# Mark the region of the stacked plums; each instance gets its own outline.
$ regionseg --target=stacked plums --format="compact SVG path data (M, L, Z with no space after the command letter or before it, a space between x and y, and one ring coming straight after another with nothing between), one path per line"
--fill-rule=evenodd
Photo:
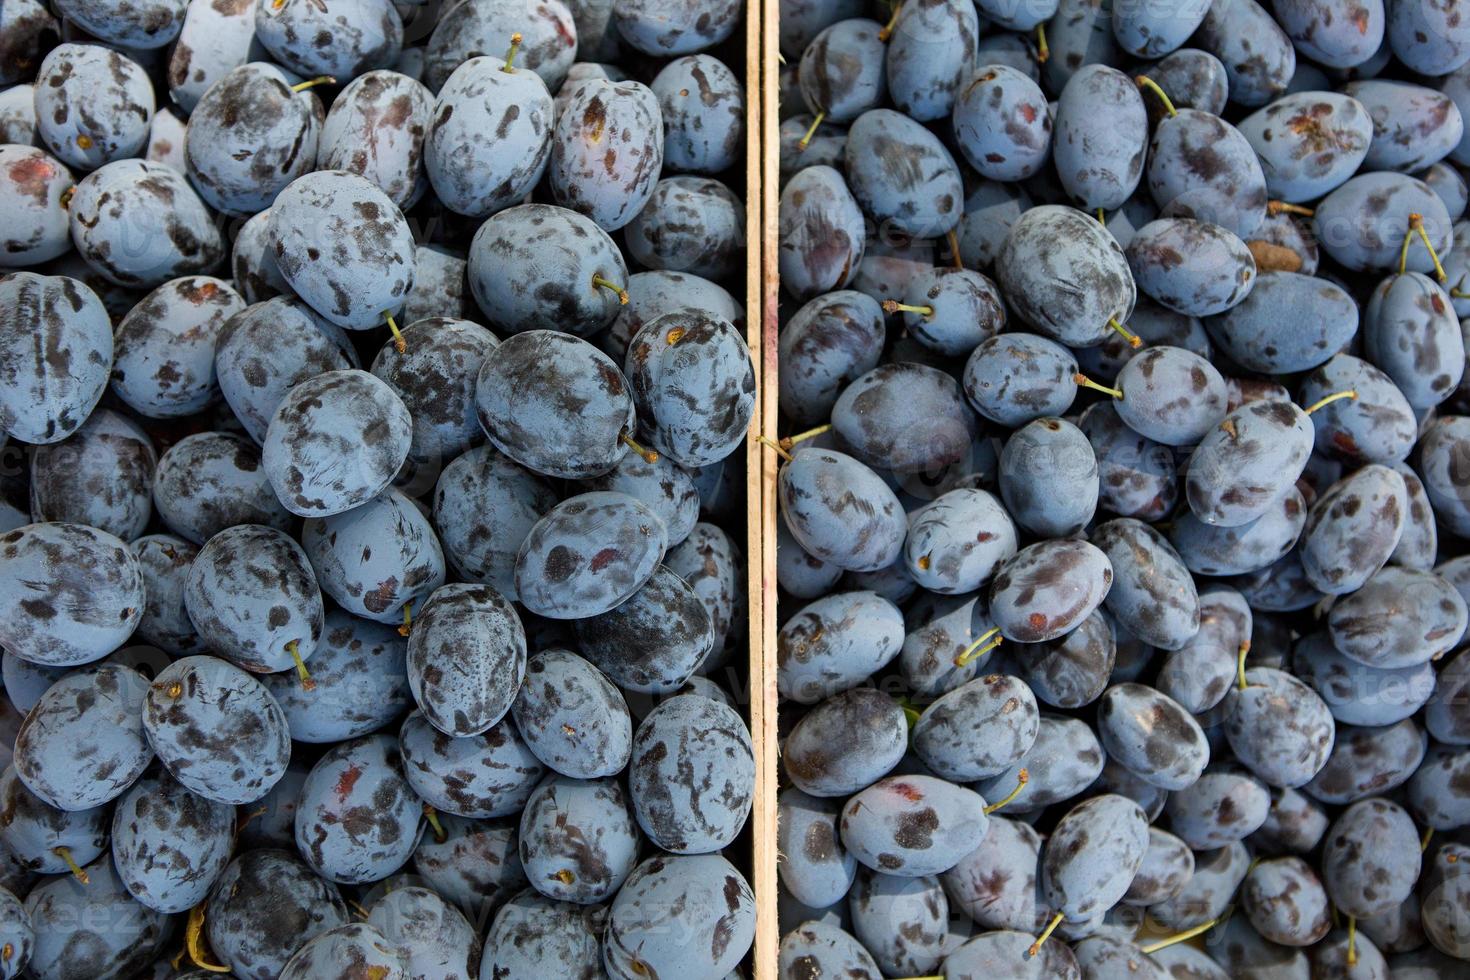
M1464 649L1470 577L1470 390L1466 386L1470 253L1464 166L1470 164L1470 16L1438 0L1126 3L911 0L898 4L782 2L780 442L779 659L783 776L780 803L782 978L1455 978L1470 971L1470 649Z
M728 186L743 165L745 92L730 67L742 7L729 0L430 4L369 0L5 0L0 22L0 414L7 466L0 480L0 635L5 693L0 782L0 975L55 980L205 976L363 980L734 976L752 941L756 913L740 844L754 792L753 744L741 710L746 646L740 454L755 403L754 367L743 336L744 206Z

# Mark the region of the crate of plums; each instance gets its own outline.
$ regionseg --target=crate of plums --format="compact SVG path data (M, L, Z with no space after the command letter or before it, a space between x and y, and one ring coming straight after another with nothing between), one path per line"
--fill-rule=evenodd
M772 627L778 702L778 977L957 980L1446 980L1470 976L1470 376L1470 223L1465 222L1470 144L1470 6L1455 0L903 0L784 0L763 82L776 90L767 180L765 347L779 410L762 419L776 543Z
M776 968L774 763L767 803L757 784L762 674L761 522L748 520L747 474L770 452L757 442L759 199L759 15L731 0L6 0L0 6L0 465L0 976L51 980L503 980L772 977ZM758 915L768 922L764 965L753 951Z

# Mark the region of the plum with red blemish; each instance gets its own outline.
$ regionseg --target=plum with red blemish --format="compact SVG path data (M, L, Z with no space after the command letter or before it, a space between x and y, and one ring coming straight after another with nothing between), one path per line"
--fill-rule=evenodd
M287 75L278 66L263 62L250 62L231 69L203 92L189 119L185 143L186 174L207 203L226 214L248 216L271 207L278 195L294 180L310 172L315 166L324 110L316 93L307 89L296 91Z
M1329 92L1299 92L1282 96L1239 122L1238 129L1258 155L1268 191L1275 198L1294 203L1316 199L1343 184L1365 160L1373 140L1374 122L1364 105L1348 94Z
M131 418L109 409L99 409L71 436L63 442L35 447L31 455L31 514L36 521L63 521L90 526L129 542L142 535L151 517L153 472L157 459L151 439Z
M167 914L186 911L201 902L229 862L234 840L235 814L234 807L196 795L166 774L139 780L118 802L113 814L112 853L117 872L127 889L141 904Z
M450 584L436 590L418 612L409 638L407 669L413 696L429 722L449 736L464 737L485 732L505 717L524 678L527 658L525 633L515 607L494 589L484 585Z
M386 68L395 62L403 45L404 31L403 23L390 0L280 0L257 4L255 12L255 35L258 42L284 67L306 77L329 75L344 84L369 69Z
M413 236L398 206L374 183L353 173L325 170L307 174L288 185L272 203L269 227L278 269L299 297L328 320L347 329L364 330L383 325L388 315L400 311L412 286L416 266ZM332 245L324 249L325 239Z
M102 45L69 42L52 49L40 64L35 91L37 132L46 147L61 160L82 170L93 170L105 164L137 155L145 147L156 102L153 87L144 68L125 54Z
M952 595L973 592L984 587L1000 565L1017 552L1017 536L1015 527L998 498L983 490L961 487L944 494L932 502L912 512L904 554L909 573L921 586L942 594Z
M641 836L630 809L627 792L617 778L578 779L554 773L535 788L520 817L519 842L522 865L533 888L550 899L590 905L613 898L636 864Z
M159 460L153 486L153 503L167 528L199 546L221 531L243 524L265 525L284 532L292 529L295 518L282 506L261 467L260 450L246 438L227 432L200 432L177 441Z
M529 888L510 899L496 914L485 937L481 972L490 977L557 975L572 980L601 980L604 976L599 942L604 911L600 906L589 907L550 899Z
M561 87L578 53L578 33L571 11L561 0L545 0L529 5L520 0L471 0L450 7L439 16L425 50L423 80L431 90L440 91L452 73L469 60L480 55L503 52L513 33L522 33L520 64L540 76L547 90L556 91Z
M293 671L263 675L261 679L284 711L292 740L310 744L328 744L368 734L399 718L413 703L405 667L406 641L394 626L375 623L334 608L325 615L323 633L311 660L312 689L308 690Z
M985 799L974 791L931 775L892 776L879 780L851 798L844 807L839 825L842 844L858 863L875 871L906 878L918 878L947 871L978 846L986 834L988 819L984 813Z
M114 339L115 350L111 384L112 391L133 410L149 418L172 418L201 412L220 397L215 365L216 346L226 321L247 306L245 300L227 282L207 276L186 276L163 284L141 300L118 325Z
M218 879L209 895L205 931L209 945L222 964L230 967L233 975L244 980L273 980L292 955L311 938L348 921L347 909L337 888L314 873L295 853L270 847L241 851Z
M1069 633L1045 644L1034 645L1024 644L1013 648L1018 676L1029 686L1036 700L1055 708L1072 709L1091 703L1105 690L1116 662L1117 648L1112 625L1103 613L1096 611Z
M1380 0L1365 0L1342 7L1319 0L1286 0L1272 5L1275 18L1300 53L1325 68L1351 69L1369 62L1382 46L1386 26L1385 3Z
M1383 279L1363 308L1361 336L1364 356L1396 384L1411 406L1423 410L1439 404L1454 394L1465 371L1465 347L1455 311L1448 292L1427 275L1412 272Z
M74 183L74 177L63 163L40 148L24 145L0 145L0 207L8 218L0 245L0 267L17 268L46 262L70 250L69 219L61 200Z
M552 99L540 76L528 67L515 67L514 59L519 50L508 36L502 43L512 45L508 58L476 57L461 64L444 82L428 117L427 133L423 145L425 174L442 204L457 213L481 219L523 201L540 180L551 157L551 135L554 122Z
M371 71L354 79L333 102L319 134L317 168L352 172L371 180L400 208L411 207L427 189L423 166L424 143L431 123L434 97L423 84L395 71Z
M399 732L399 743L403 758L405 776L418 796L441 812L478 819L513 816L521 811L547 770L530 749L511 718L504 718L485 732L475 736L450 737L434 728L419 711L414 711L405 720Z
M675 59L664 66L649 86L659 101L664 128L664 166L667 171L706 174L717 174L729 169L740 158L744 140L745 90L738 77L720 59L708 54L698 54Z
M667 530L656 514L635 498L609 491L594 491L565 499L537 522L521 544L516 563L516 584L521 603L533 613L555 619L585 619L608 612L635 594L655 572L666 550Z
M419 605L446 580L444 554L428 518L409 497L391 487L370 501L345 513L304 521L300 540L325 595L353 615L384 623L410 622L413 608Z
M404 777L402 757L395 737L379 734L337 744L318 760L303 786L295 824L296 844L307 864L326 879L341 883L377 882L399 870L413 854L424 828L423 804Z
M708 854L727 846L743 828L750 813L754 783L754 759L751 736L741 716L727 704L696 694L684 694L668 699L648 714L635 732L628 772L630 801L638 823L654 844L676 854Z
M603 961L610 975L621 980L652 976L687 977L723 977L736 967L750 946L755 932L756 904L748 882L730 862L718 855L656 855L637 865L610 906L603 938ZM684 936L683 942L670 942L668 936Z

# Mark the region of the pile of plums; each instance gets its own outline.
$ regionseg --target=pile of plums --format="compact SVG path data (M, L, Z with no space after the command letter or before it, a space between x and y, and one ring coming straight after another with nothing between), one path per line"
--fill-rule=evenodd
M743 834L754 796L754 756L743 706L746 654L742 444L755 407L755 372L743 333L744 207L729 185L743 174L745 91L734 71L743 8L733 0L459 0L5 0L0 17L0 617L5 697L0 702L0 976L72 980L229 976L247 980L474 980L736 976L756 929Z
M1184 0L1178 3L967 0L781 0L780 285L779 587L781 977L1118 980L1446 980L1470 975L1470 550L1470 284L1466 170L1470 163L1470 8L1451 0Z

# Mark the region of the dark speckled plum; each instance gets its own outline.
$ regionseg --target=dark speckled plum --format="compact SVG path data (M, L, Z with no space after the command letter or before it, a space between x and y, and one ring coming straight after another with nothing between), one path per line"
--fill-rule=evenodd
M1244 239L1252 236L1266 215L1267 187L1262 166L1251 144L1240 131L1213 114L1195 109L1182 109L1160 120L1150 144L1147 183L1152 196L1165 216L1191 218L1220 225ZM1216 0L1216 7L1223 3L1248 3L1254 6L1254 0Z
M1337 818L1327 833L1320 862L1327 893L1342 913L1364 918L1393 909L1411 894L1421 868L1421 857L1417 839L1419 832L1407 812L1397 804L1383 798L1371 798L1352 804Z
M1419 443L1420 472L1427 493L1439 521L1460 536L1470 534L1470 495L1465 486L1463 464L1470 434L1470 418L1445 415L1435 420L1426 427Z
M420 610L408 641L407 668L412 694L429 721L438 729L454 737L473 736L489 729L506 715L525 674L526 646L524 630L513 605L490 586L453 584L440 587Z
M416 245L414 285L403 308L401 320L406 324L433 317L449 317L462 319L476 316L476 307L470 294L466 277L467 259L464 251L441 245Z
M629 296L629 303L622 307L612 326L600 340L601 348L618 362L625 356L628 342L648 322L665 314L693 308L718 316L730 322L743 332L745 321L743 306L722 286L698 276L665 270L651 270L632 274L626 285Z
M631 258L646 268L681 271L715 280L727 280L743 262L745 241L745 210L742 202L728 186L713 178L690 175L676 175L659 180L646 204L626 227L624 240Z
M1382 668L1364 665L1338 651L1330 634L1320 631L1302 638L1295 646L1291 663L1293 671L1321 694L1337 721L1353 725L1374 726L1390 725L1412 715L1429 700L1435 688L1435 669L1429 662Z
M1031 688L1037 700L1057 708L1075 708L1093 702L1106 687L1116 661L1117 646L1111 625L1102 613L1094 612L1071 632L1046 644L1023 644L1012 649L1016 671Z
M269 848L242 851L220 876L210 894L205 929L211 950L242 980L274 980L292 955L312 938L347 921L347 912L337 889L312 872L294 853Z
M557 774L544 780L533 792L520 818L519 831L520 858L531 886L550 899L590 905L613 897L636 864L640 838L623 785L615 778L582 780Z
M137 637L175 657L202 653L206 649L186 611L184 604L184 593L188 570L200 550L193 544L167 534L141 536L129 545L138 561L145 589L146 600L143 614L137 628Z
M558 331L587 336L611 324L621 310L620 290L627 285L627 269L620 251L610 237L590 219L564 207L535 203L522 205L493 214L476 232L469 252L468 275L471 291L490 325L508 334L534 330Z
M1191 47L1176 50L1151 66L1146 74L1168 93L1177 109L1190 108L1217 115L1223 112L1227 103L1228 81L1224 66L1213 54ZM1167 114L1160 100L1149 98L1144 101L1152 123L1157 125Z
M778 839L780 879L786 894L810 907L823 908L842 901L853 883L857 866L855 860L845 853L838 839L837 818L843 801L839 799L818 799L789 786L780 793L778 803Z
M230 0L217 4L187 4L177 42L170 51L166 75L169 92L177 106L187 113L192 112L208 89L231 70L249 61L252 55L263 57L265 52L254 41L254 4L246 0Z
M1036 699L1025 682L1014 676L992 674L968 682L952 690L927 707L912 728L913 751L936 775L959 782L969 782L996 776L1014 766L1032 747L1039 731L1039 717Z
M382 325L387 314L400 310L411 288L416 266L413 236L400 210L375 184L353 173L321 170L300 178L283 190L272 205L269 230L279 271L297 294L326 319L348 329L367 329ZM331 250L321 250L324 236L333 242Z
M454 459L483 437L474 401L478 371L486 356L499 342L487 329L467 320L445 317L432 317L414 322L401 330L408 349L400 354L393 343L385 344L372 363L371 372L391 387L409 410L414 427L410 458L423 461Z
M98 409L68 440L32 449L30 477L31 515L35 521L61 521L83 524L130 542L143 533L151 516L153 471L157 459L150 438L132 419L109 409Z
M603 943L603 961L609 976L618 980L637 980L644 977L726 977L745 956L755 933L756 905L749 885L734 866L720 855L677 856L657 855L641 863L632 873L610 907ZM667 936L683 936L682 942L669 942Z
M1384 0L1361 0L1341 5L1313 0L1281 0L1273 5L1275 18L1301 54L1325 67L1344 69L1356 67L1372 59L1382 45L1385 28Z
M6 382L0 389L0 429L14 438L39 445L62 441L84 423L102 395L113 360L112 330L106 310L91 289L74 279L16 272L0 281L0 375Z
M0 642L7 652L42 666L73 666L99 660L122 644L141 620L145 599L141 566L122 541L106 533L83 525L64 523L41 523L22 526L0 537Z
M539 75L525 67L506 71L504 59L478 56L458 66L440 88L424 148L424 168L440 202L456 213L483 218L523 200L539 181L551 156L552 99Z
M372 71L353 80L336 98L320 132L317 167L327 170L342 170L357 174L375 183L398 207L410 207L424 191L423 157L425 136L431 120L433 97L422 83L394 71Z
M1259 667L1246 670L1247 688L1232 688L1225 702L1228 712L1224 724L1225 734L1236 757L1263 781L1274 787L1293 788L1304 785L1325 765L1334 743L1335 727L1330 711L1315 691L1293 675L1280 670Z
M305 690L294 672L268 674L260 678L284 711L292 739L304 743L331 743L368 734L399 718L413 703L405 668L406 643L395 628L354 617L338 608L326 613L323 632L311 662L312 690Z
M1117 209L1132 195L1142 177L1148 138L1148 122L1143 100L1134 81L1118 69L1099 64L1090 64L1075 72L1062 90L1057 105L1052 154L1063 189L1087 211Z
M1343 655L1370 667L1399 668L1426 663L1445 654L1459 642L1466 620L1466 603L1450 582L1433 572L1390 565L1372 575L1360 589L1335 603L1327 619L1334 645ZM1355 546L1357 541L1348 541L1347 546Z
M1072 351L1054 341L1027 333L1011 332L985 339L973 348L965 367L962 384L971 406L983 417L1006 426L1021 426L1043 416L1060 416L1069 409L1076 395L1074 379L1078 366Z
M582 619L608 612L638 591L658 566L667 545L667 529L655 513L637 499L610 491L596 491L565 499L537 522L523 541L516 561L516 584L520 601L532 612L555 619Z
M301 541L324 593L351 614L380 622L408 621L414 607L445 582L444 555L427 517L409 497L391 488L353 510L322 519L309 518L302 527Z
M855 980L878 980L883 974L867 949L853 936L835 924L819 920L810 920L785 933L780 942L777 975L783 980L794 980L815 969L817 976L851 977Z
M892 602L870 591L832 593L805 606L783 624L778 635L778 662L777 685L782 697L803 704L813 704L834 693L857 686L894 659L905 645L904 617Z
M1283 93L1296 69L1296 53L1290 40L1268 11L1254 0L1214 0L1192 40L1197 46L1214 55L1225 65L1231 100L1245 106L1261 106Z
M1157 690L1135 683L1114 685L1103 694L1098 707L1098 732L1108 756L1151 785L1171 791L1185 789L1199 778L1210 758L1209 745L1199 724L1180 704Z
M0 31L0 84L9 85L25 81L33 74L42 57L56 42L60 29L57 19L41 0L17 0L12 7L7 4L6 17Z
M1274 198L1293 203L1313 200L1335 189L1351 177L1367 156L1373 135L1373 121L1362 104L1348 95L1331 92L1298 92L1283 96L1239 122L1239 130L1258 154L1268 191ZM1303 0L1292 0L1282 8L1308 6Z
M877 366L885 337L884 316L876 300L856 290L841 290L816 297L800 308L785 325L779 337L780 395L782 410L796 425L815 425L827 418L842 389L853 379Z
M316 980L330 976L350 976L355 972L362 976L390 980L410 980L406 949L391 943L376 927L364 922L337 926L310 939L291 958L280 972L280 980ZM396 19L396 14L389 3L384 0L388 16Z
M215 657L197 656L176 661L158 674L148 691L141 717L150 743L169 772L188 790L216 802L236 805L254 802L267 794L284 773L291 755L290 734L284 712L262 683L239 668Z
M202 544L219 532L241 524L258 524L289 532L295 519L281 504L261 467L260 450L246 438L227 432L201 432L177 441L159 460L153 487L153 501L161 518L172 531L194 543Z
M38 885L26 898L25 907L37 939L29 962L28 975L40 978L88 977L92 980L123 980L145 971L171 933L167 916L138 903L127 891L111 860L105 857L84 868L90 882L84 885L71 875L56 876Z
M210 206L225 213L244 217L268 208L288 184L314 169L324 112L315 91L294 92L286 74L273 64L253 62L233 68L205 91L190 116L185 143L185 162L188 176Z
M229 863L235 826L234 808L196 795L166 775L141 779L119 800L113 815L112 849L117 872L130 893L144 906L169 914L187 911L206 897L211 886Z
M28 715L17 735L14 748L14 770L28 789L46 803L64 810L85 810L107 803L125 791L152 761L153 751L145 735L141 715L148 682L136 670L106 663L93 669L71 673L54 683Z
M471 0L446 9L439 18L425 50L423 80L432 90L439 91L453 72L468 60L477 56L491 54L503 56L512 33L522 33L523 41L519 51L519 63L538 74L551 92L559 89L576 57L578 37L571 11L558 0L539 0L530 4L517 0Z
M1199 628L1200 606L1195 582L1178 554L1161 533L1149 525L1132 518L1121 518L1099 525L1092 530L1091 541L1107 556L1114 573L1114 580L1106 598L1107 609L1122 627L1145 643L1166 650L1178 650L1192 638Z
M668 171L716 174L729 169L738 159L743 149L745 102L745 92L740 80L723 62L711 55L701 54L675 59L663 67L650 86L659 101L664 127L664 166Z
M887 44L885 71L890 98L896 108L910 118L924 123L950 116L958 90L969 82L976 60L976 46L980 25L974 5L943 0L922 0L896 11Z
M62 855L66 854L80 865L87 865L108 850L111 821L109 809L105 804L81 810L69 811L56 808L32 793L20 779L13 766L7 766L0 774L0 840L22 868L29 872L64 876L70 869Z
M76 181L66 166L42 150L28 145L0 145L0 203L7 216L7 226L0 241L0 267L11 268L34 265L58 257L71 249L67 209L61 205L62 196ZM8 139L8 134L0 134L0 139Z
M257 442L263 442L272 416L291 387L325 372L357 367L357 353L341 328L322 317L296 297L280 296L251 305L225 322L215 349L215 365L222 394L247 433Z
M884 873L911 879L946 872L977 847L984 837L988 818L983 814L984 799L976 792L932 776L891 776L876 782L850 799L843 809L840 825L842 843L861 865Z
M367 921L381 932L391 946L397 947L406 956L408 977L440 980L474 980L476 974L473 965L480 953L479 937L476 930L459 910L432 890L414 885L396 888L383 895L370 908Z
M688 472L662 454L650 464L639 454L630 452L624 455L613 470L589 482L589 489L619 492L639 499L662 519L668 531L669 545L673 547L688 538L698 519L700 503L698 492Z
M740 22L742 6L732 0L683 0L670 4L657 3L652 0L614 0L612 6L614 23L623 40L644 54L660 57L688 54L704 50L729 38ZM726 972L716 969L715 974Z
M152 85L144 68L123 53L98 44L64 43L52 49L40 64L35 91L37 134L48 149L65 163L83 170L92 170L110 162L139 155L146 143L156 101Z
M1144 813L1132 800L1113 794L1103 794L1078 804L1059 821L1044 848L1041 869L1042 890L1052 910L1074 920L1086 918L1110 907L1123 897L1142 862L1149 844L1148 825Z
M1411 214L1420 214L1423 227L1440 256L1450 253L1453 227L1443 202L1428 185L1415 178L1390 172L1362 173L1339 186L1316 206L1313 222L1315 236L1325 254L1352 271L1396 269ZM1431 257L1416 235L1408 250L1407 270L1430 274L1434 268ZM1301 318L1287 314L1287 318L1296 322Z
M1057 538L1026 547L1000 567L989 588L990 613L1005 639L1022 643L1034 643L1054 639L1076 627L1101 604L1112 586L1114 573L1106 554L1089 543L1073 539Z
M666 567L684 580L693 591L709 615L717 650L729 639L737 639L742 635L745 595L746 576L742 551L725 531L712 524L699 522L683 542L670 548L665 557ZM682 614L687 621L691 614Z
M1071 347L1096 346L1113 333L1109 320L1125 323L1133 309L1136 296L1134 284L1121 246L1095 219L1075 209L1058 205L1044 205L1031 208L1013 225L995 260L996 281L1018 317L1039 333Z
M1390 725L1366 727L1346 724L1338 724L1334 747L1325 766L1301 791L1326 804L1344 805L1381 793L1391 793L1407 781L1423 761L1428 743L1427 733L1411 719L1404 719Z
M962 459L969 454L978 425L955 379L941 370L910 361L879 366L849 384L834 403L831 416L833 427L856 458L870 466L905 474L935 472Z
M707 609L694 589L674 572L661 564L634 594L607 612L574 623L585 657L623 689L646 693L665 693L679 689L715 649L715 636Z
M1104 509L1123 516L1149 520L1159 519L1172 510L1178 498L1175 457L1172 449L1138 434L1121 420L1115 402L1105 400L1088 407L1077 422L1091 445L1099 467L1099 503Z
M1399 541L1407 520L1408 500L1403 478L1395 469L1372 463L1340 479L1319 496L1309 511L1299 550L1304 573L1313 587L1330 595L1344 595L1356 591L1388 561Z
M1411 71L1430 76L1444 75L1461 68L1470 57L1470 27L1455 6L1439 3L1394 3L1386 4L1388 14L1387 27L1388 45L1397 59Z
M1020 527L1039 536L1059 537L1076 533L1092 520L1100 493L1100 480L1098 462L1088 439L1074 424L1062 419L1042 416L1013 432L1003 447L999 460L999 489L1010 515Z
M955 228L962 213L963 195L959 171L950 153L934 135L913 119L888 109L871 109L855 119L850 128L845 149L845 169L852 194L869 218L889 231L917 238L937 237Z
M999 565L1017 551L1017 535L1015 527L999 500L984 490L961 487L947 492L911 514L909 534L905 544L904 560L915 581L931 591L951 595L973 592L987 584Z
M1156 58L1174 51L1186 43L1205 16L1210 6L1209 0L1186 0L1177 4L1156 7L1147 5L1123 4L1113 10L1111 20L1114 38L1123 50L1139 58ZM1178 97L1174 95L1174 100L1178 105Z
M1337 400L1315 411L1311 416L1316 432L1316 445L1326 454L1349 463L1382 463L1391 465L1407 458L1417 437L1418 428L1412 408L1394 381L1376 366L1344 352L1336 355L1304 378L1299 393L1300 404L1311 405L1331 394L1349 390L1357 392L1357 398Z
M201 412L220 396L215 370L215 346L227 320L246 306L244 300L225 281L203 276L190 276L167 282L144 298L119 324L114 339L115 347L111 383L112 391L132 409L149 418L171 418Z
M520 812L546 770L528 747L511 719L505 718L485 732L475 736L451 737L432 727L421 712L415 711L406 718L398 734L405 775L416 794L442 812L477 819L510 816Z
M1051 158L1052 122L1045 95L1037 83L1024 73L1009 66L982 62L958 92L953 109L953 122L956 142L963 156L979 174L992 180L1003 181L1021 180L1039 173Z
M295 839L302 856L316 872L331 881L356 884L386 879L411 857L422 831L422 804L405 779L397 739L381 734L337 744L314 765L304 784L295 822Z
M1141 351L1122 366L1113 384L1123 395L1113 403L1118 415L1128 426L1149 439L1169 446L1186 446L1196 444L1225 416L1228 398L1227 384L1208 359L1184 348L1168 346L1152 346Z
M1410 404L1419 409L1431 408L1454 394L1465 371L1465 348L1457 317L1448 293L1428 276L1416 273L1388 277L1376 288L1362 311L1363 354L1393 380Z
M387 384L367 372L355 369L321 374L292 388L278 406L267 431L262 453L262 466L283 505L292 512L305 517L326 517L359 507L386 488L408 456L412 438L412 420L404 404Z
M323 629L323 608L320 590L307 557L296 542L280 531L257 525L242 525L224 530L209 539L190 568L185 590L185 606L202 639L217 654L255 673L273 673L293 667L296 656L305 661L313 652ZM287 646L294 643L295 658Z
M909 281L902 298L905 305L920 308L903 311L902 317L910 335L927 349L952 357L966 357L980 343L995 336L1006 326L1005 306L995 284L983 274L966 269L936 269L926 274L921 272Z
M425 884L472 918L490 916L495 908L527 885L519 857L516 827L501 821L476 821L441 813L440 819L446 838L441 843L433 833L423 835L413 858L413 870L425 880Z
M1192 876L1195 864L1194 853L1175 835L1151 826L1149 830L1149 845L1139 869L1122 901L1130 905L1152 905L1171 898L1178 893Z
M666 314L644 325L629 346L624 368L651 447L686 467L700 467L720 461L733 453L746 436L756 397L754 369L746 342L729 322L697 310Z
M1189 507L1202 522L1222 527L1236 527L1260 518L1283 496L1301 474L1313 447L1315 431L1309 416L1291 402L1259 401L1245 404L1204 435L1189 461L1185 487Z
M886 43L880 38L881 24L865 18L853 17L828 23L801 52L798 75L801 96L810 112L823 114L826 121L833 123L847 123L886 100Z
M284 0L279 5L273 2L257 5L255 17L256 38L282 65L306 77L331 75L344 82L370 69L387 67L395 62L403 42L403 25L389 0Z
M895 974L909 974L938 968L949 936L949 914L948 901L937 877L907 878L888 875L861 868L847 901L855 934L885 971Z
M518 548L535 523L558 502L556 493L538 476L524 469L493 448L485 445L462 454L445 468L436 487L433 504L433 520L450 565L466 580L491 585L508 598L516 599L514 568Z
M484 939L484 952L479 975L490 980L523 976L555 975L574 980L600 980L604 977L599 940L602 917L602 908L553 901L531 889L511 898L497 913Z
M787 775L799 790L816 797L844 797L864 788L893 769L902 758L907 746L909 729L902 709L892 697L878 690L858 688L836 694L813 707L793 727L783 743L782 759Z
M551 193L556 203L586 216L606 231L615 231L632 221L649 201L662 168L664 131L657 94L639 82L591 79L580 83L557 119L551 141L551 159L548 170Z
M1038 913L1046 910L1038 901L1037 868L1042 841L1040 835L1028 824L993 815L987 822L987 832L980 845L940 878L952 909L964 910L980 927L987 929L1038 929Z
M793 297L804 301L850 285L857 276L863 256L867 234L863 214L841 173L828 165L806 167L793 176L782 190L779 212L778 245L778 264L782 284Z
M751 738L743 720L730 706L700 695L688 694L669 699L650 712L635 732L629 772L629 791L637 822L655 845L678 854L711 853L729 844L746 824L754 791L755 768Z
M1307 508L1301 493L1293 487L1276 499L1260 517L1241 525L1227 527L1205 523L1188 510L1175 514L1168 534L1170 543L1191 572L1202 575L1225 575L1248 574L1262 570L1284 557L1297 543L1306 521Z
M612 682L588 661L567 650L551 649L539 652L526 664L525 679L510 709L517 729L532 753L547 767L572 779L592 779L615 775L625 768L630 757L633 729L626 702Z
M96 37L124 48L149 49L162 47L170 43L178 33L183 21L187 0L151 0L123 5L100 4L86 0L63 0L56 4L58 13Z
M1255 282L1256 264L1245 243L1229 230L1218 225L1186 218L1162 218L1138 229L1127 249L1127 256L1139 290L1166 307L1188 315L1205 316L1224 312L1243 300Z
M1432 743L1423 761L1407 785L1407 804L1419 822L1439 830L1447 830L1465 826L1470 819L1470 795L1465 792L1467 774L1470 770L1470 755L1463 748Z

